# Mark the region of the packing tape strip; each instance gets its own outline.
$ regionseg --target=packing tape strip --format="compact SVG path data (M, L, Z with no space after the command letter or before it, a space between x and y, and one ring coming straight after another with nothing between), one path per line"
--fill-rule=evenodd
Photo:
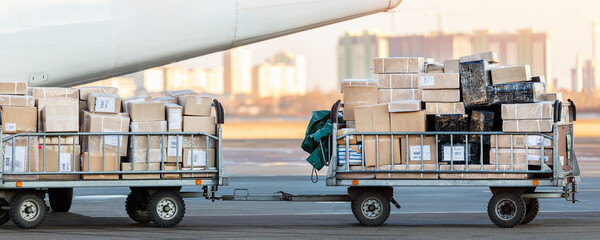
M382 71L380 72L385 73L385 58L381 58L382 62L381 60L381 65Z
M14 92L12 93L17 94L17 87L18 83L16 82L14 82Z
M406 68L405 72L409 72L409 58L405 58L406 66L406 67L405 70Z

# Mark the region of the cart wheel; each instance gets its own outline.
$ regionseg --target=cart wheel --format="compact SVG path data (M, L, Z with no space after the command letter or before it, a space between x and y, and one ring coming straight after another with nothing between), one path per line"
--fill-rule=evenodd
M185 204L179 193L174 191L164 190L154 193L150 198L148 204L149 214L153 222L157 225L161 227L172 227L178 224L183 218L185 211Z
M48 209L44 200L40 195L34 192L23 192L18 194L11 200L10 207L10 216L14 223L21 228L27 229L31 229L37 227L42 223L46 216Z
M363 193L353 200L351 204L352 211L358 221L362 224L366 226L376 226L380 225L386 221L389 216L390 212L390 206L389 199L379 192L373 191L368 191Z
M498 192L491 198L488 204L488 215L492 222L499 227L506 228L511 228L519 224L523 219L525 215L526 210L525 203L523 199L518 193L512 192Z
M10 220L10 215L8 210L0 210L0 225L2 225L6 223Z
M523 225L528 223L535 219L539 211L539 202L537 198L531 198L526 201L526 211L525 216L521 222L520 224Z
M73 189L71 188L50 188L52 189L48 189L48 194L50 205L51 208L53 212L68 212L71 206L73 197Z
M148 196L147 192L143 191L132 191L127 196L125 205L126 211L129 217L133 220L139 223L148 223L152 220L149 214L148 209Z

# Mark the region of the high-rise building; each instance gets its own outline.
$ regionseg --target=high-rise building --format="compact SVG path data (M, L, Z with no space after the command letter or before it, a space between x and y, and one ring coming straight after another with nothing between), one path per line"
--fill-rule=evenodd
M224 52L223 63L224 70L223 74L224 78L224 94L252 94L252 71L251 52L243 47L238 47Z
M164 68L165 72L166 90L176 90L189 89L190 87L189 71L188 68L171 66L169 66Z
M595 83L594 82L594 69L591 60L586 60L583 66L582 71L582 76L583 88L585 92L594 92Z
M270 60L254 68L254 76L255 80L254 85L258 91L254 95L257 97L262 98L271 97L277 99L283 96L294 96L306 94L306 64L304 56L299 56L295 58L290 54L285 52L280 52L272 57Z
M148 69L143 71L143 84L146 91L156 93L165 91L164 74L164 69L162 68L151 68L153 69Z
M594 88L593 86L594 93L600 93L600 25L598 21L599 20L595 20L593 21L592 22L592 55L593 53L592 60L593 76Z
M402 36L390 37L388 38L389 46L389 55L395 57L410 57L417 56L431 58L437 61L442 61L446 59L450 59L459 58L460 56L469 55L472 53L472 42L471 35L467 34L451 34L440 32L435 32L425 35Z
M571 70L572 79L571 86L571 91L574 92L580 93L583 89L583 72L582 59L580 54L578 52L576 60L576 66L575 68Z
M387 57L388 49L388 43L386 38L374 32L368 31L364 31L362 32L347 32L339 39L337 51L338 61L338 82L343 79L354 78L364 79L374 77L371 69L372 65L372 59L376 57Z

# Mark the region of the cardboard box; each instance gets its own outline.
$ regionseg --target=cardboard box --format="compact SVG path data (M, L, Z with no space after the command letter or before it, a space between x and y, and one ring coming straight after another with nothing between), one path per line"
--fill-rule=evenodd
M148 162L153 163L164 161L165 163L167 160L166 153L167 155L167 149L145 149L137 148L134 152L133 148L131 149L130 150L129 157L129 161L135 163L144 163Z
M38 131L41 132L43 131L42 115L42 111L46 105L65 105L78 104L79 101L71 98L48 98L44 99L35 99L37 108L37 114L38 118L37 121ZM77 110L80 111L84 111L81 109Z
M562 93L558 92L560 93L546 93L545 98L544 96L544 101L549 101L553 102L557 100L561 101L561 102L563 101L562 94Z
M169 96L164 96L160 97L157 97L152 99L153 102L162 102L166 104L169 103L173 104L177 104L177 99L173 97Z
M161 167L161 163L150 163L149 165L146 163L121 163L121 171L125 172L128 171L159 171ZM160 174L156 173L158 174L121 174L121 179L158 179L160 178Z
M387 103L396 101L407 100L421 100L422 98L422 90L418 89L379 89L378 94L378 102L381 103Z
M378 88L375 86L348 86L343 88L343 116L344 120L354 120L354 108L358 106L377 104L378 102Z
M124 115L120 114L113 114L91 113L84 110L84 132L129 132L129 127L130 119ZM105 152L119 153L122 156L126 156L128 147L128 137L123 135L105 135L104 137L100 136L89 136L89 143L87 137L82 137L81 139L83 150L87 152L102 152L103 148Z
M211 110L212 98L207 97L195 96L182 96L178 98L178 104L182 106L184 111L183 115L190 116L211 116Z
M27 92L27 83L25 82L0 82L0 94L21 95L25 95Z
M3 133L16 133L33 132L37 132L37 109L34 107L19 107L1 106L0 109L1 112L2 126Z
M82 171L118 171L119 161L120 157L115 153L104 153L104 155L101 153L94 153L84 152L82 155ZM82 179L119 179L119 174L82 174Z
M165 104L161 102L128 102L128 108L130 116L132 122L153 121L165 121Z
M182 169L179 163L166 163L165 162L163 171L177 171ZM166 174L162 174L161 178L164 179L174 179L181 178L181 174L177 173L170 173Z
M453 114L465 114L465 110L464 106L462 102L452 102L448 103L427 103L425 104L426 114L429 115Z
M475 61L483 60L489 63L499 63L499 58L497 53L493 52L483 52L485 53L480 53L472 55L460 57L459 62L460 60L460 63Z
M92 93L88 95L88 107L87 107L90 112L113 113L119 113L121 109L120 110L121 104L121 99L118 95L114 94Z
M388 108L389 112L407 112L420 111L422 108L422 102L419 100L404 100L402 101L397 101L391 102L388 104Z
M178 132L182 131L183 125L183 107L179 105L171 103L165 103L165 113L167 121L167 128L169 132Z
M348 159L349 163L347 164L352 165L362 165L363 163L362 152L362 145L360 144L351 144L353 145L348 145L348 152L346 152L346 146L344 145L339 145L338 148L338 165L342 165L346 164L346 160Z
M395 113L390 113L390 123L391 127L390 128L392 132L422 132L426 131L426 113L424 109L420 111L411 112Z
M424 72L424 59L417 57L394 57L390 58L373 58L374 73L378 74L383 73L420 73Z
M4 173L11 174L17 173L34 172L39 172L38 164L39 166L39 154L38 150L39 146L37 138L33 137L30 138L23 136L21 137L14 137L14 148L13 145L13 140L7 140L3 141L3 145L4 169ZM35 180L39 179L38 175L6 175L2 177L6 180L10 179L13 180ZM9 135L4 135L5 139Z
M519 65L517 66L508 66L498 67L491 70L492 83L495 84L513 83L518 82L531 81L531 71L529 65Z
M122 112L130 113L129 108L130 103L135 103L148 102L152 101L152 98L149 96L133 96L135 97L122 98L121 100L122 108Z
M75 88L70 88L50 87L32 87L28 89L28 95L32 96L36 99L54 98L71 99L79 100L79 89Z
M118 97L118 88L114 87L91 86L86 86L84 87L78 87L79 91L79 100L88 101L89 94L93 93L108 94L117 95ZM120 105L117 107L120 108Z
M44 136L38 137L38 141L40 145L44 145L44 140L46 145L59 145L57 144L66 145L73 145L74 142L76 144L74 145L79 145L79 137L77 137L66 135L61 135L60 137L58 136Z
M505 132L552 132L553 121L546 119L544 120L503 120L503 126L502 130Z
M176 99L181 96L195 96L199 95L194 91L189 89L186 89L182 90L177 90L167 91L167 96L170 96L176 98Z
M418 77L419 89L460 89L460 79L458 73L428 73L426 74L419 74Z
M379 88L390 89L414 89L418 88L418 74L378 74L377 76L378 80L378 84Z
M184 149L191 149L192 145L191 136L175 136L173 135L168 137L167 158L166 162L182 162L183 152ZM206 138L202 136L194 136L193 149L200 150L206 150ZM212 139L209 143L209 148L215 146L212 143Z
M520 82L518 83L512 83L492 85L486 87L487 100L489 105L496 104L530 103L540 102L545 98L546 92L544 83L536 82Z
M191 168L193 164L193 169L200 168L215 168L215 148L211 148L207 150L194 149L193 151L190 149L184 149L183 162L183 168ZM208 156L208 161L206 160Z
M214 116L207 117L195 116L184 116L183 119L183 131L188 132L200 132L212 135L216 135L216 121Z
M390 122L388 108L387 104L375 104L377 105L360 106L355 109L356 132L390 132Z
M512 149L523 149L528 148L537 149L541 148L543 141L544 148L549 149L553 148L553 143L551 139L543 137L539 135L513 135L491 135L491 147L493 148L497 147L502 148L511 148L511 137L512 139ZM498 144L495 143L498 142Z
M444 67L443 63L436 62L432 62L430 63L426 63L425 66L425 73L444 73Z
M568 171L572 170L570 164L572 160L570 156L574 156L573 136L571 134L571 125L557 125L558 136L557 149L559 158L558 160L561 166L563 166L563 170ZM550 164L555 165L551 162Z
M511 120L534 119L547 119L552 120L554 112L553 107L554 102L541 102L537 103L533 103L511 104L502 104L501 109L501 116L503 120Z
M138 150L146 149L148 147L151 149L155 149L166 148L168 144L164 143L161 147L161 141L167 141L167 136L159 135L152 135L148 136L144 135L138 136L131 136L131 148ZM166 132L167 126L167 121L148 121L146 122L131 122L131 132Z
M515 165L540 165L540 161L542 158L541 153L541 149L512 149L512 164ZM495 165L498 158L498 164L511 164L511 149L501 148L490 148L490 164ZM548 165L552 165L553 158L552 155L552 149L544 149L544 162Z
M384 179L438 179L438 173L423 173L419 171L432 171L436 170L436 164L423 164L423 167L421 167L421 164L412 164L406 165L402 164L402 165L386 165L379 168L382 170L407 171L414 171L416 172L396 173L377 173L375 178Z
M369 79L345 79L341 80L341 92L343 93L344 88L350 86L378 86L378 84L377 80Z
M0 95L0 106L5 106L26 107L34 107L35 105L35 101L33 97L32 96L28 96L8 95Z
M46 105L42 110L41 120L42 122L42 132L79 132L79 108L78 103L74 102L71 104L67 104L53 105L55 104Z
M435 137L427 136L423 136L421 149L421 136L411 135L408 138L408 149L407 144L406 136L401 136L400 140L401 158L401 164L404 164L408 161L409 164L421 164L421 155L424 164L436 164L436 146ZM408 160L407 157L407 149L408 151Z
M353 128L343 128L337 130L337 135L338 137L346 133L353 132L354 132L357 130ZM358 143L357 139L361 137L358 135L348 135L348 143L352 145L352 144L356 144ZM339 139L337 140L337 144L341 145L345 145L346 144L346 140L343 138L344 139Z
M484 107L488 106L488 96L486 93L486 88L491 85L490 75L489 71L490 67L487 61L479 60L481 61L477 61L460 63L460 73L462 97L465 108L480 107Z
M446 59L444 62L444 73L459 73L459 63L460 63L459 59Z
M80 171L81 163L80 155L81 149L79 145L76 145L74 149L72 145L61 145L59 150L59 146L55 145L46 145L45 148L39 148L39 165L38 167L39 171L54 172L76 172ZM40 175L39 179L41 180L45 179L50 180L59 180L80 179L80 174L63 174L61 175Z
M459 102L460 100L460 89L436 89L434 90L422 90L422 101L425 102Z
M372 167L377 165L377 155L380 157L378 162L379 166L388 165L392 165L392 144L394 149L393 164L401 164L400 151L400 142L398 137L394 137L394 141L395 142L391 143L391 136L379 136L377 142L376 136L365 136L363 143L364 152L365 160L365 166ZM378 151L377 148L377 143L378 141Z

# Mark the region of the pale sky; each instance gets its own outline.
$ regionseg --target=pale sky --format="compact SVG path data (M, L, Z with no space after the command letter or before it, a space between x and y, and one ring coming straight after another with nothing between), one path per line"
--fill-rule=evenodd
M442 28L449 32L468 32L479 29L490 29L494 32L512 32L520 28L534 28L541 31L549 31L551 39L552 75L559 79L559 87L570 88L570 70L575 64L576 53L580 52L584 60L590 59L592 55L591 36L591 22L585 15L600 19L600 1L586 0L505 0L501 1L483 0L405 0L391 13L381 13L324 27L252 44L247 46L252 52L253 64L259 64L280 50L286 50L295 55L305 55L307 62L308 90L319 88L327 92L337 88L337 40L346 30L376 30L404 35L409 34L422 34L438 30L438 13L442 13ZM173 64L180 66L210 68L221 66L222 53L216 53Z

